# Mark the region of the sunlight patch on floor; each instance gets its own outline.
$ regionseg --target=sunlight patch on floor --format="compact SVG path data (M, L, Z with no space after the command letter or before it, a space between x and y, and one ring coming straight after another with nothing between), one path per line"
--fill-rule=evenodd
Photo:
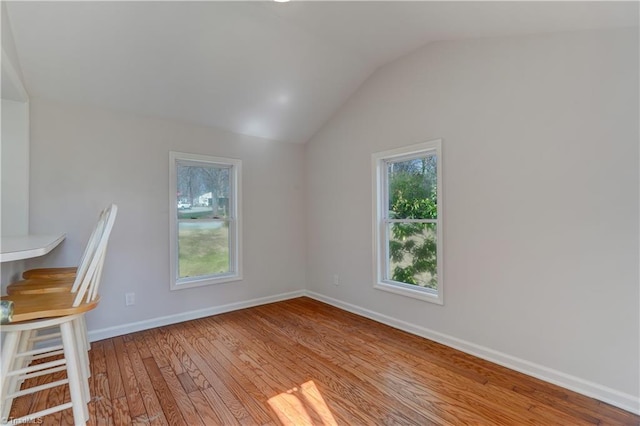
M297 387L295 387L269 399L268 402L283 424L300 425L337 425L337 424L330 410L314 382L310 380Z

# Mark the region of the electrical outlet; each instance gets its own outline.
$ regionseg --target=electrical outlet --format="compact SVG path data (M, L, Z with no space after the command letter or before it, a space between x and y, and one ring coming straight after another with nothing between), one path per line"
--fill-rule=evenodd
M135 293L126 293L125 296L125 304L126 306L130 306L135 305Z
M338 274L334 274L333 277L333 283L335 286L339 286L340 284L340 279Z

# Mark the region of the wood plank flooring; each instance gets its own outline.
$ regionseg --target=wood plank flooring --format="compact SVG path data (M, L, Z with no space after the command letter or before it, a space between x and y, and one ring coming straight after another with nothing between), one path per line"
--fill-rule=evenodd
M122 336L93 343L91 353L92 374L90 387L93 398L89 406L92 425L365 425L389 424L410 425L584 425L589 424L640 425L640 417L600 402L493 364L422 338L400 331L308 298L299 298ZM17 399L10 414L15 417L70 397L65 388L53 388L37 396ZM42 418L44 425L73 424L71 410Z

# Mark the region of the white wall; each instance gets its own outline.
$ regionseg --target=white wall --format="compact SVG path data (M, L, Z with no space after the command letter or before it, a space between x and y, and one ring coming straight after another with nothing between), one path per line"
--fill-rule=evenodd
M7 3L3 2L0 5L0 11L1 31L0 29L2 49L7 56L3 60L8 60L16 73L16 77L21 81L23 80L22 72L16 49L10 20L9 19L6 4Z
M286 144L158 119L140 117L85 107L74 107L36 99L31 102L31 203L30 228L33 233L67 232L67 239L47 256L28 262L30 267L42 265L73 265L77 263L100 210L111 202L118 204L119 210L107 253L99 308L88 315L89 328L93 330L115 327L141 321L296 291L304 288L305 233L303 157L304 147L297 144ZM244 281L175 291L169 291L169 212L176 207L169 202L169 150L243 159L243 187ZM136 306L124 307L125 292L136 292Z
M307 145L308 231L307 287L311 291L343 304L453 343L602 397L637 411L640 392L639 266L638 29L433 43L378 70ZM371 153L435 138L443 138L444 166L444 307L373 289L372 260ZM331 275L339 273L342 284L334 287Z
M15 236L28 234L29 216L29 152L30 148L29 137L29 103L2 98L1 103L0 177L0 236ZM3 289L10 283L19 279L21 273L24 269L24 260L0 263L0 283ZM3 61L2 68L7 65Z
M0 166L0 235L5 236L23 235L28 233L29 189L29 110L28 95L23 85L22 76L5 3L1 3L1 42L2 46L1 75L1 85L2 103L1 107ZM24 261L3 262L0 266L0 284L4 286L18 278L24 266Z
M24 235L28 234L29 212L29 103L2 99L0 156L1 160L1 210L0 235L9 236Z

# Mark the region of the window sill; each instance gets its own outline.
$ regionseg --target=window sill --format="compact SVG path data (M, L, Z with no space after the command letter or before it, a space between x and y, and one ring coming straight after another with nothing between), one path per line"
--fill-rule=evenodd
M417 289L413 289L399 285L383 282L378 282L374 284L374 288L408 297L421 300L439 305L443 305L443 299L441 294L437 294L432 293L422 290Z
M179 283L175 282L171 283L171 289L172 291L205 286L220 284L237 281L240 281L244 278L240 275L228 275L230 276L215 277L195 278L191 280L180 282Z

